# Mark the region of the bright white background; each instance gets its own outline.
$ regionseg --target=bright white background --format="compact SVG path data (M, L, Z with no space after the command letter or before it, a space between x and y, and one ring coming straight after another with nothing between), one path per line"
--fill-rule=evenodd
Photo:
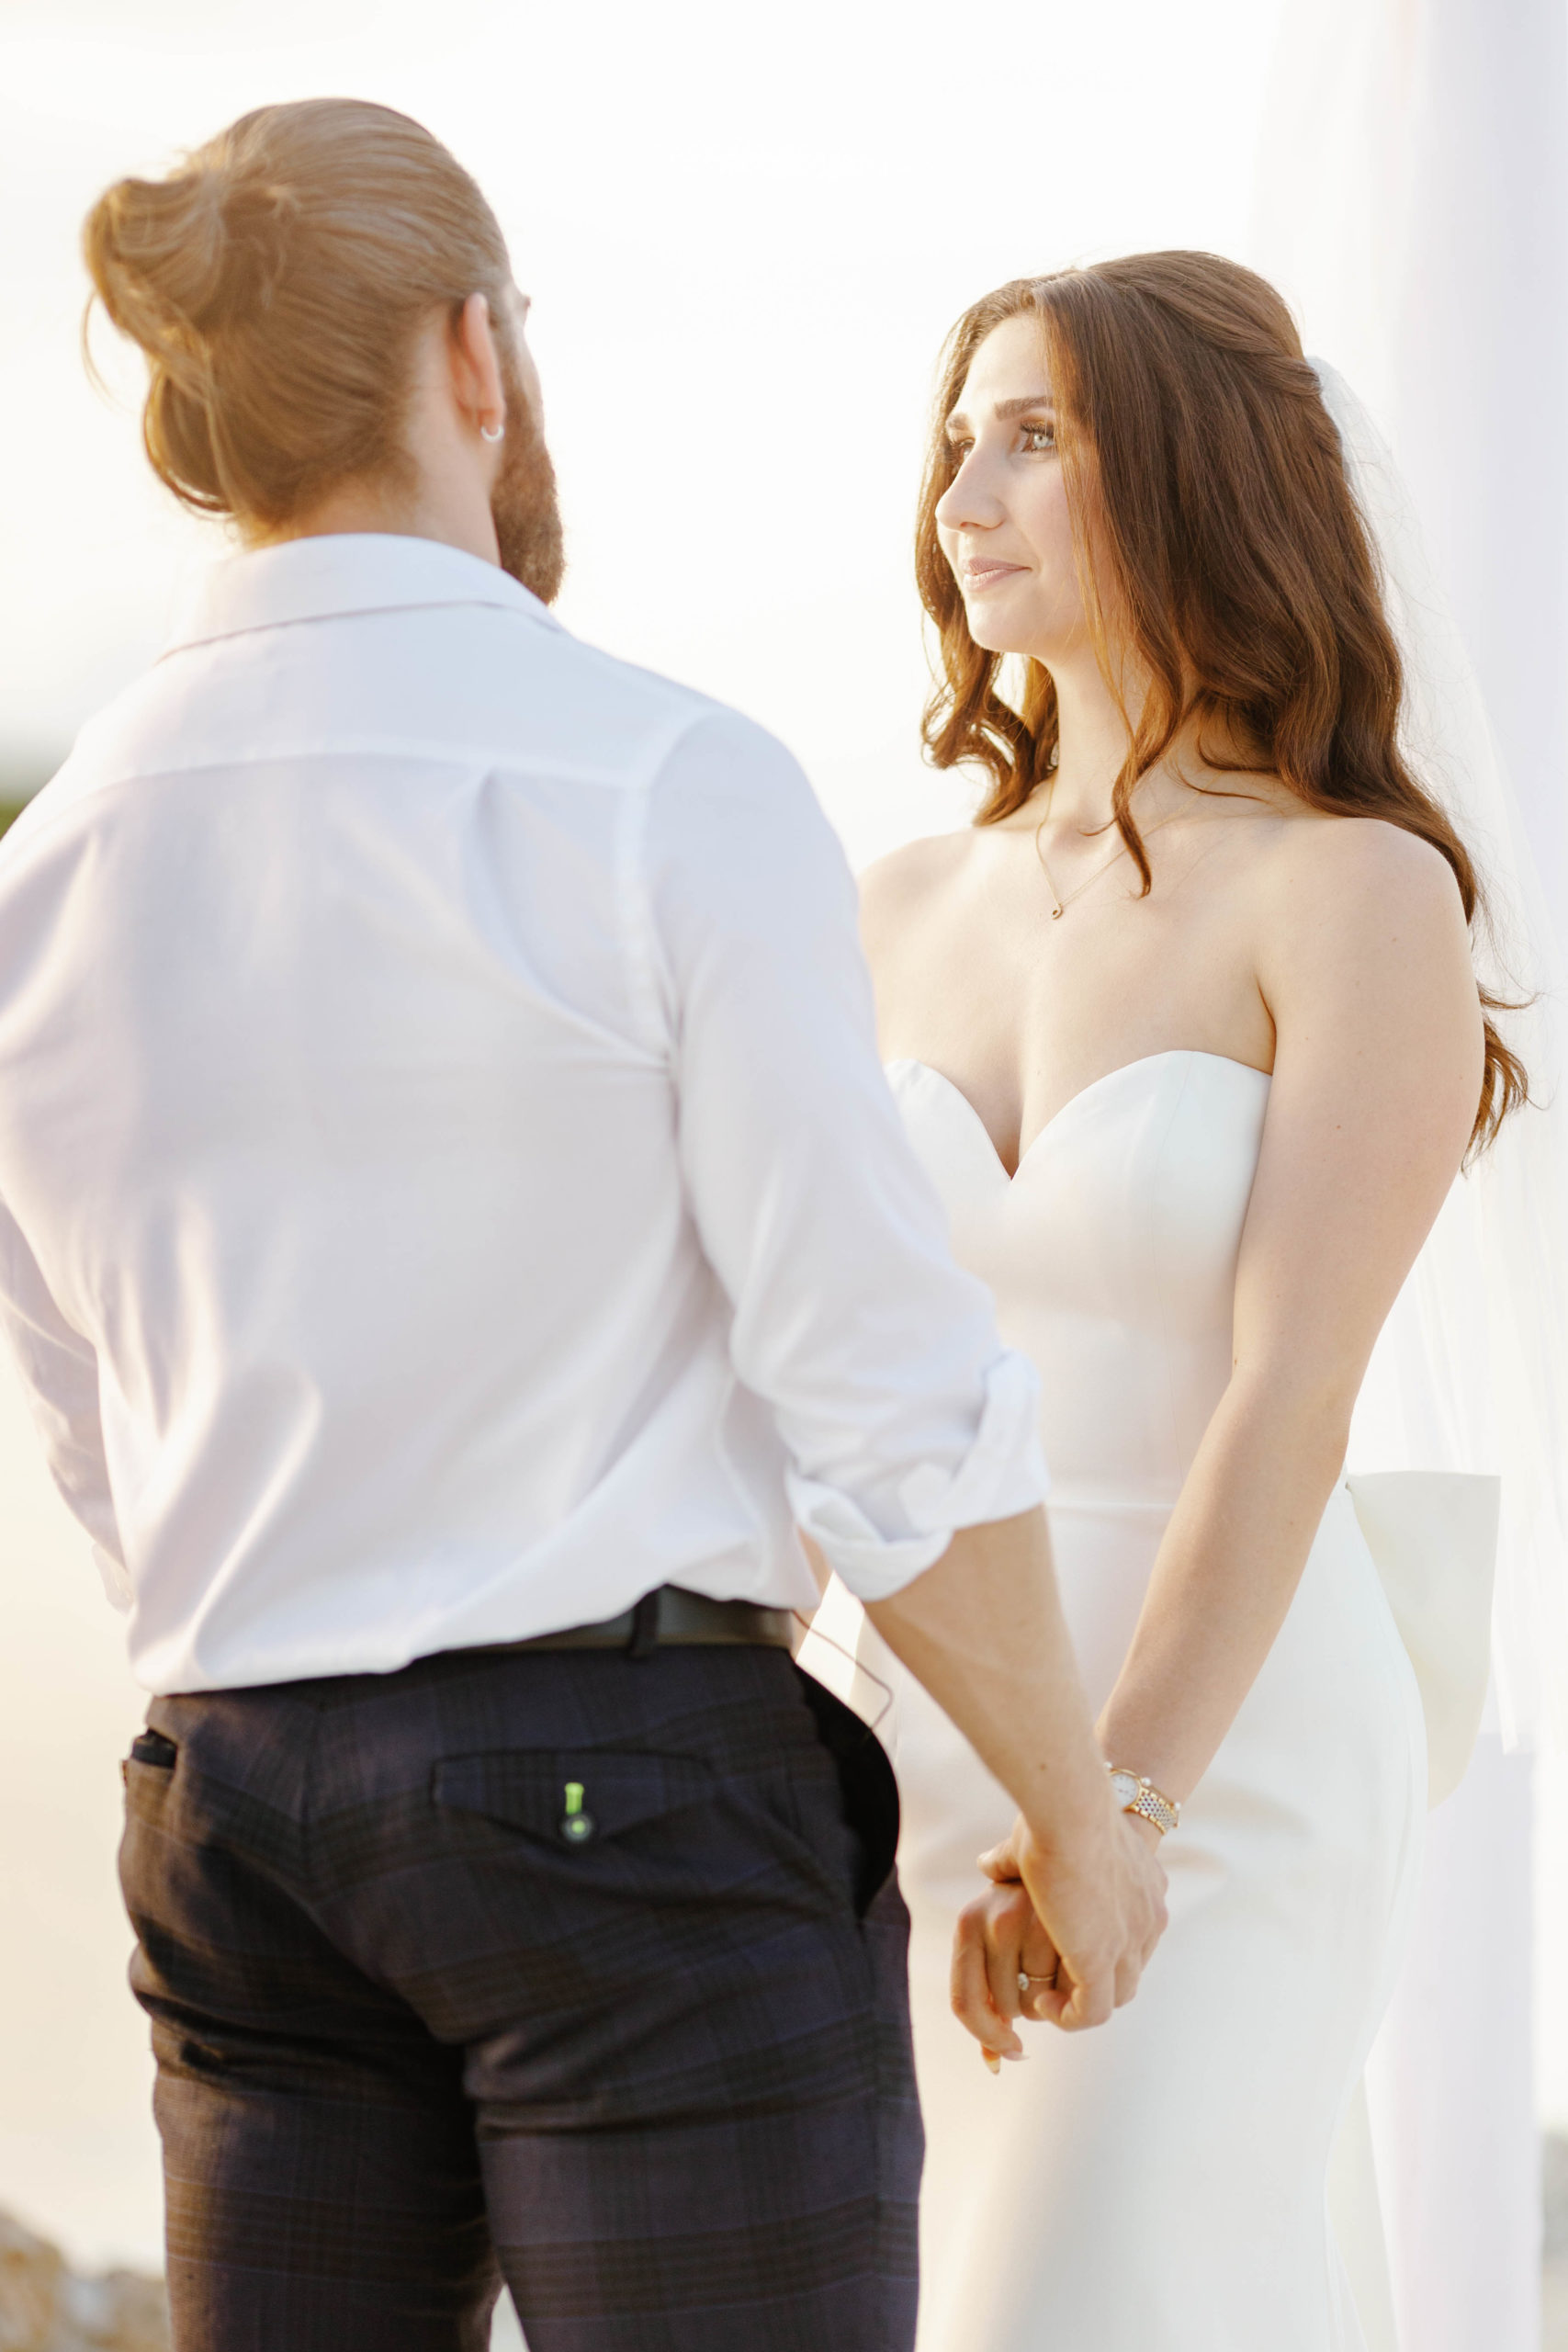
M77 358L79 220L99 187L125 171L152 170L253 104L341 91L416 112L472 167L500 212L534 316L572 564L561 612L578 632L735 702L781 733L805 760L856 864L911 834L963 820L965 793L921 768L914 728L927 677L908 563L910 521L936 350L957 311L999 279L1109 252L1187 243L1248 256L1254 164L1280 0L1120 0L1116 7L795 0L777 13L698 0L539 6L531 0L270 0L265 10L196 0L0 0L0 770L37 778L85 716L155 653L178 578L216 539L174 514L138 458L133 371L117 362L118 407L87 389ZM120 1754L139 1707L83 1544L50 1492L6 1365L0 1375L0 2199L88 2260L158 2260L157 2183L141 2023L122 1985L128 1939L112 1878ZM1546 2111L1568 2128L1568 2036L1548 2018L1541 2081ZM1548 1905L1541 1980L1568 1979L1568 1928ZM1554 1771L1543 1811L1551 1855L1568 1844L1568 1804Z

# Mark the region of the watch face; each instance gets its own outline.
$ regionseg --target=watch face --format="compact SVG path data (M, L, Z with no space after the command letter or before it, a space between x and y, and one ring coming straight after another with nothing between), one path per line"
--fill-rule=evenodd
M1139 1793L1140 1782L1136 1775L1127 1770L1117 1770L1111 1775L1111 1784L1118 1804L1124 1809L1135 1801Z

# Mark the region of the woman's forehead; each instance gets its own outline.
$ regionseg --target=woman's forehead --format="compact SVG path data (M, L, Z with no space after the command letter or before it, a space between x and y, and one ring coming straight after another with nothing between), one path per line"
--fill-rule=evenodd
M1000 402L1027 399L1043 403L1052 401L1053 392L1045 336L1042 322L1034 315L1021 314L1002 321L984 337L973 353L953 409L970 418L991 415Z

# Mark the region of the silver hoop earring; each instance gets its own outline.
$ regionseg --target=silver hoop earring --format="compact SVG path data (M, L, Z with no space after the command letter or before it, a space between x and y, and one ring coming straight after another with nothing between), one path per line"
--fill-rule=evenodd
M488 443L495 444L500 442L504 438L505 425L503 421L493 428L482 425L479 428L481 438Z

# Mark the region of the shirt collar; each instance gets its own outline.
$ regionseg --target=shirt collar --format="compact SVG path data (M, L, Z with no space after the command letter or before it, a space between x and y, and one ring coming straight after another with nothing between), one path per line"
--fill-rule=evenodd
M351 614L453 605L484 605L509 610L553 629L561 626L536 596L494 564L443 542L420 537L357 533L302 537L244 552L212 565L199 577L179 608L165 652L247 631Z

